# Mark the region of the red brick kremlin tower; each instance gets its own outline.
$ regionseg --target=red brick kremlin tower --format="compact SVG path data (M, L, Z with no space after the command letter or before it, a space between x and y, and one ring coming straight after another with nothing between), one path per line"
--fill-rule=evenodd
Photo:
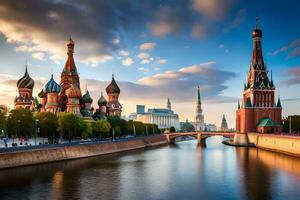
M80 83L79 78L73 56L75 43L74 42L70 36L68 43L67 42L68 53L68 57L64 67L63 71L61 75L61 83L60 81L61 89L60 97L61 109L63 111L65 111L67 107L68 99L67 101L66 90L69 88L73 85L76 87L78 87L80 90Z
M247 82L245 83L243 95L242 106L238 105L238 109L236 112L236 129L237 133L234 139L235 144L248 144L247 135L248 132L273 133L281 132L282 128L281 121L281 115L282 109L280 99L275 104L275 87L273 83L272 76L269 78L267 69L263 59L262 48L262 31L258 28L257 24L252 34L253 40L253 52L247 79Z

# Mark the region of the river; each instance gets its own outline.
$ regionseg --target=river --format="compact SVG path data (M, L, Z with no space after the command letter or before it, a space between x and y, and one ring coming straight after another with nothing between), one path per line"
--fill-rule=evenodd
M185 200L196 199L228 199L232 200L239 199L300 199L300 158L294 157L254 148L238 148L227 146L222 144L223 137L213 137L207 139L206 145L198 146L195 141L178 142L174 145L160 147L147 150L140 150L120 154L67 161L4 170L0 170L0 199L101 199L142 200L159 199L174 200L181 199Z

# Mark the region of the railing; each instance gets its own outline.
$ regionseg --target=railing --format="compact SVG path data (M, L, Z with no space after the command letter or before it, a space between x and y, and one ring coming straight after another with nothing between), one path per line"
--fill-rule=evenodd
M123 142L132 140L137 139L142 139L146 138L150 136L160 135L162 134L152 134L148 136L139 136L127 138L115 138L115 140L113 142L112 139L101 140L93 141L82 141L80 140L76 141L66 142L58 144L43 144L31 146L22 146L10 147L6 147L0 148L0 153L18 152L23 151L35 150L40 149L44 149L55 148L73 146L82 145L86 145L103 144L115 142Z

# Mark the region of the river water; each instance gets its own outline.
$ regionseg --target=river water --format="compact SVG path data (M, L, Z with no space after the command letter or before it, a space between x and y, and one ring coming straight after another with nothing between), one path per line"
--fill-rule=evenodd
M141 150L101 157L97 157L32 166L11 169L0 171L0 199L105 199L138 200L159 199L174 200L181 199L185 200L196 199L202 199L206 200L221 199L300 199L300 159L293 157L254 148L238 148L222 145L223 137L213 137L207 139L206 145L198 146L195 141L179 142L175 145L165 146L148 150Z

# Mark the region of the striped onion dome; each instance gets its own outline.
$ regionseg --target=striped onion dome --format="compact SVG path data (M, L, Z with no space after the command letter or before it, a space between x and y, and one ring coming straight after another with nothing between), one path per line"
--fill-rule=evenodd
M83 103L92 103L93 101L93 100L90 95L88 89L85 94L82 96L81 101Z
M101 93L101 97L99 99L97 103L98 103L98 106L106 106L107 102L103 95L102 91Z
M38 93L39 98L45 98L46 96L46 94L43 89Z
M73 85L71 87L66 90L66 94L68 98L79 98L77 99L81 98L81 92L79 88Z
M23 77L17 81L17 86L19 89L22 88L33 89L34 85L34 81L29 75L27 69L27 64L26 67L25 73Z
M53 75L52 73L51 78L48 82L44 87L44 89L43 89L45 93L59 93L61 90L61 86L55 82L54 78L53 80Z

